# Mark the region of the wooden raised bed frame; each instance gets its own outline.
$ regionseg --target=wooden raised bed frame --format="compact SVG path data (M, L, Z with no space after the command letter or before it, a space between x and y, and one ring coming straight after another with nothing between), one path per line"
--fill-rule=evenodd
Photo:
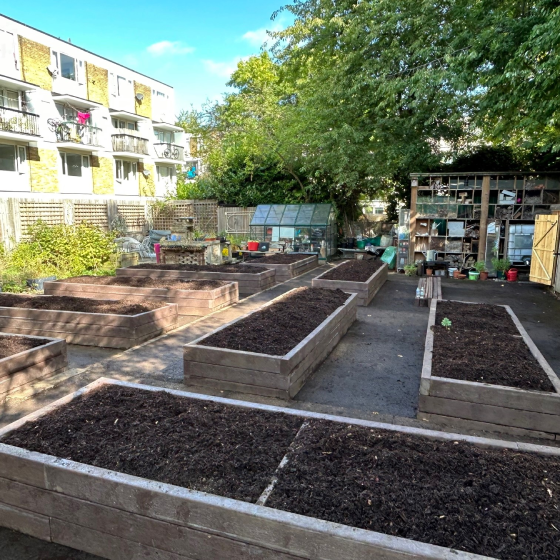
M324 278L325 274L344 264L344 261L332 269L320 275L312 280L312 287L317 288L340 289L346 292L355 293L358 295L358 306L367 306L373 299L376 294L387 280L388 276L388 266L386 263L364 282L347 281L339 280L332 280Z
M482 560L486 557L309 517L124 474L6 445L0 442L0 525L30 535L114 560L174 560L245 559L278 560L312 559L317 560L409 560L413 559L462 560ZM183 392L101 378L90 385L0 430L0 438L27 422L32 421L69 402L78 396L108 384L139 388L151 391L166 391L174 395L257 410L279 412L304 418L320 419L448 441L464 441L478 446L556 456L560 456L560 449L535 445L495 440L340 417Z
M2 336L25 336L25 338L40 338L46 340L45 344L0 359L0 396L10 391L35 381L64 371L68 366L66 341L58 338L39 337L1 332Z
M443 425L461 428L503 433L522 436L560 440L560 380L549 365L509 306L503 305L517 327L524 341L554 386L556 393L524 389L432 376L432 360L434 337L432 327L436 321L437 300L433 300L431 305L427 332L419 398L418 419L437 422Z
M276 275L275 279L277 283L281 283L303 274L319 266L318 257L319 256L313 255L306 258L290 263L267 264L264 259L256 258L252 259L251 262L244 262L242 265L263 267L269 269L273 269L276 271ZM263 261L262 263L258 261Z
M62 281L48 282L44 283L44 291L46 295L83 297L95 299L105 299L118 300L126 298L139 298L151 301L156 301L177 304L179 316L203 316L235 303L239 300L238 285L233 282L223 286L209 290L187 290L171 288L156 288L110 285L76 283L66 282Z
M272 287L275 283L275 271L271 269L267 269L261 273L255 274L241 272L237 273L200 271L167 270L161 269L120 268L116 270L116 276L143 277L148 277L156 279L209 280L218 280L238 283L239 295L251 295L262 291Z
M175 328L178 319L177 304L166 304L160 308L134 315L124 315L10 307L0 307L0 329L15 334L45 337L63 338L69 343L81 345L128 349Z
M205 346L198 344L203 340L252 314L256 313L285 297L291 292L287 292L258 309L234 320L206 335L184 346L184 383L220 390L226 390L286 399L293 398L302 387L308 378L324 360L344 335L356 318L356 295L352 294L344 304L338 308L289 352L282 356Z

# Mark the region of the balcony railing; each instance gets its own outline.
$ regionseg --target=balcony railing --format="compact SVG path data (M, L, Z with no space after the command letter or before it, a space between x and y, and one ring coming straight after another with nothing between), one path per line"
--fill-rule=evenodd
M37 114L29 113L6 107L0 107L0 131L5 131L9 132L39 136L39 117Z
M129 152L137 154L149 155L148 146L148 140L128 134L114 134L112 137L112 146L114 152Z
M155 143L154 146L156 153L157 157L163 159L175 160L183 162L184 160L184 147L177 145L169 143Z
M99 139L101 132L101 128L81 124L69 121L60 121L56 119L49 119L48 122L50 129L55 132L57 142L73 142L79 144L90 146L100 146Z

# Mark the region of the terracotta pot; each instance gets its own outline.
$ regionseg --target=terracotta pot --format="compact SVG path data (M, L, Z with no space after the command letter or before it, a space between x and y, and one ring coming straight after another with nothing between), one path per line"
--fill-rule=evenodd
M480 276L479 279L482 280L487 280L488 278L488 272L486 271L482 271L484 272L480 272Z
M460 270L455 270L453 273L453 278L458 279L461 273Z
M427 276L432 276L433 272L434 271L430 268L426 269L426 272Z

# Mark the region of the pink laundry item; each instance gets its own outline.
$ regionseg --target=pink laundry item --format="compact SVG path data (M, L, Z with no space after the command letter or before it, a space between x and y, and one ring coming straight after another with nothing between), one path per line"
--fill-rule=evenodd
M86 113L78 112L77 115L77 117L79 124L86 124L87 121L90 117L90 113Z

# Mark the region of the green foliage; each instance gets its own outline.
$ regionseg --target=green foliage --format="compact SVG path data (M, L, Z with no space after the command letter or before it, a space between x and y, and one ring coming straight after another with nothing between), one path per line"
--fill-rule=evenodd
M417 265L413 264L408 264L404 266L405 274L408 276L413 276L417 274Z
M475 270L480 273L481 272L485 272L487 271L486 264L484 261L476 261L474 265Z
M85 274L97 274L111 272L115 266L115 246L113 242L114 234L105 232L95 226L83 222L75 226L63 225L49 226L43 222L39 221L30 228L28 239L20 242L10 251L3 251L0 262L2 272L0 279L4 291L23 291L27 279L55 276L61 278Z
M492 258L492 264L496 271L505 273L510 267L511 269L511 263L509 259L507 258L501 259L494 257L496 258Z
M448 330L450 330L452 325L452 321L448 318L446 317L441 321L441 325Z

